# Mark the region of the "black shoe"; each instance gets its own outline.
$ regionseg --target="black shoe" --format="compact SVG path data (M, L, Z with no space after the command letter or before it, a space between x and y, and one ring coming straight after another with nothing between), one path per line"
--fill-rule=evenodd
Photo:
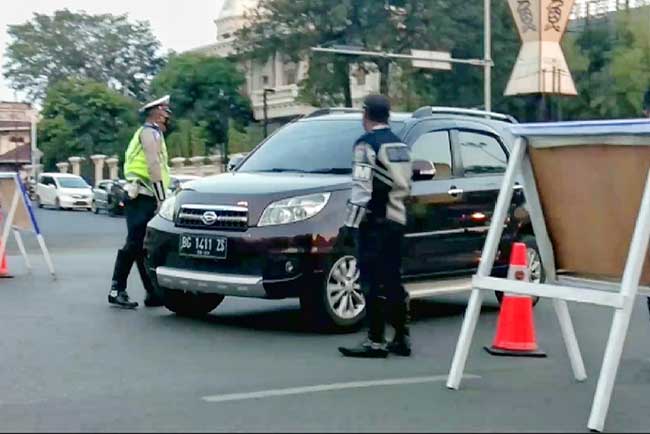
M359 345L355 347L349 348L343 347L339 347L339 351L346 357L366 358L386 358L388 354L388 351L385 343L380 343L374 342L368 339Z
M147 294L144 301L144 305L147 307L160 307L164 306L163 300L158 296L157 296L152 293L147 293Z
M407 357L411 356L412 352L410 338L407 334L402 336L397 336L387 345L387 349L389 352L400 356Z
M112 290L109 294L108 299L109 304L126 309L135 309L140 305L136 302L131 302L129 296L126 291L120 291Z

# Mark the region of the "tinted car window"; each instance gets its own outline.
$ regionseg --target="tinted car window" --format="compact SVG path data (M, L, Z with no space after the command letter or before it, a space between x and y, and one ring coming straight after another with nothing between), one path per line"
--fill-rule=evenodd
M500 173L505 172L507 165L507 157L498 140L492 136L475 132L463 131L459 131L460 152L466 176Z
M319 120L293 123L286 126L274 134L259 148L238 168L237 172L276 172L290 171L317 173L337 173L346 174L351 173L353 145L364 132L361 121L357 119L348 120ZM402 124L394 123L393 130L401 128Z
M436 169L436 179L450 178L452 175L452 162L451 145L448 131L445 130L441 131L435 131L427 133L418 138L412 147L412 160L425 160L433 163Z
M58 181L59 185L63 188L88 188L88 185L83 179L79 178L59 178Z

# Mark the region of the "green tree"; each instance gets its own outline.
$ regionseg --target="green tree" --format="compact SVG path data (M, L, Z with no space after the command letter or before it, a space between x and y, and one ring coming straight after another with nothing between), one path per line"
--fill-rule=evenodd
M238 32L238 51L241 56L264 62L276 53L281 53L295 61L307 58L310 63L309 75L303 84L303 98L315 105L343 103L347 106L352 106L349 75L351 66L367 63L373 65L372 70L380 72L382 93L389 93L391 63L388 59L330 55L310 52L312 46L337 44L361 46L368 50L402 52L411 48L434 49L445 44L445 40L431 30L447 20L435 6L450 3L443 0L336 0L262 0L250 17L250 23Z
M174 131L169 135L167 140L169 156L170 158L179 157L189 158L195 156L202 156L206 155L207 131L204 123L201 125L195 125L190 119L181 119L175 123Z
M150 81L163 65L165 60L159 55L160 44L153 34L149 23L143 22L130 23L126 15L115 16L110 14L90 15L83 12L76 13L65 9L49 15L35 13L31 20L23 24L9 26L8 32L10 39L6 53L5 76L15 90L24 92L33 100L42 100L48 87L63 79L89 79L106 84L124 94L140 100L145 99Z
M229 130L228 149L229 154L232 154L245 152L249 152L264 139L263 130L259 125L251 124L247 127L243 129L231 122Z
M650 20L650 8L646 7L619 13L607 20L601 20L587 24L583 31L575 36L568 37L564 45L570 67L575 77L579 93L578 97L570 100L566 105L567 116L572 119L589 119L639 117L641 113L641 105L643 93L650 85L650 29L647 24Z
M169 62L152 83L152 89L157 95L170 94L175 118L182 120L173 125L171 133L177 132L182 133L173 140L189 140L193 130L194 143L203 142L199 149L213 150L217 144L224 143L227 139L229 120L233 119L240 124L245 125L251 118L251 108L249 99L241 94L241 90L245 82L245 77L230 60L195 54L182 54L170 57Z
M448 105L462 107L484 107L484 74L483 69L475 66L460 64L452 64L452 71L441 71L418 69L407 70L408 79L415 90L418 102L431 105ZM483 7L482 2L472 2L460 4L449 2L436 2L435 14L445 16L431 21L429 32L444 41L439 48L450 52L454 58L484 58ZM495 64L492 71L493 110L519 112L526 103L520 98L505 98L503 94L513 68L521 43L508 5L506 1L492 2L492 56Z
M138 125L137 104L132 100L108 88L105 84L92 81L75 79L60 81L49 89L43 104L42 119L38 127L39 148L44 152L43 162L48 170L52 170L57 162L64 161L71 156L89 156L95 153L123 155L125 149Z

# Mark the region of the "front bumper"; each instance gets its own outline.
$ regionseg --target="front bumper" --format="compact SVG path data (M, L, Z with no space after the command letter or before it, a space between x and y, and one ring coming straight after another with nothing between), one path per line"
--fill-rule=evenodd
M259 276L238 275L221 273L203 272L199 272L167 267L156 267L155 272L157 278L158 284L164 287L173 288L192 292L197 291L203 293L219 294L227 296L233 296L263 298L268 297L264 289L263 278Z
M328 259L334 252L338 228L332 230L331 236L325 236L321 233L315 235L310 232L313 228L309 223L264 228L252 227L245 232L212 231L208 232L176 227L173 223L156 216L149 224L145 241L146 260L148 269L155 282L161 287L199 293L210 293L231 296L276 299L295 297L305 290L313 287L314 278L323 274ZM227 258L223 260L182 256L179 252L179 241L181 234L222 236L227 238Z
M59 197L59 202L61 207L68 208L91 208L92 198L67 198Z

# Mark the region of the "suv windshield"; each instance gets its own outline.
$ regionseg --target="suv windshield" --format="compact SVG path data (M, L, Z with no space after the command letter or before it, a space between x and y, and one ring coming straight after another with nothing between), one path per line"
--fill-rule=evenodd
M58 184L59 184L61 188L89 188L89 186L83 179L79 178L58 178Z
M237 172L288 172L350 174L352 165L352 152L354 143L364 132L360 118L346 120L321 120L296 122L288 125L275 133L240 166ZM394 122L390 124L394 131L398 131L403 123Z

